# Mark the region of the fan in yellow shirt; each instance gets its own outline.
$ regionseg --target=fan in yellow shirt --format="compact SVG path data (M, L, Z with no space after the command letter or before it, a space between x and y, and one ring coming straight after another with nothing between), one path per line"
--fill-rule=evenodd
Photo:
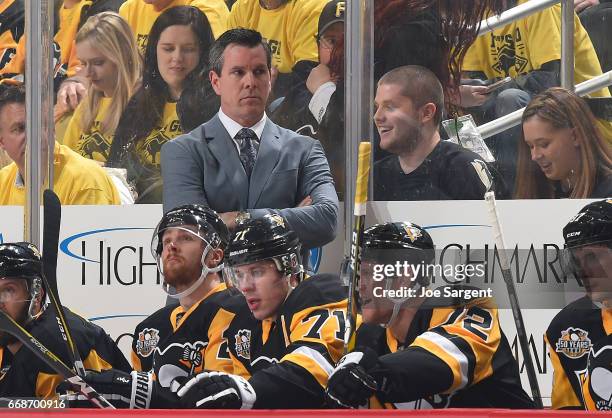
M92 161L78 155L67 147L56 143L54 149L54 190L58 195L62 204L66 205L109 204L120 204L120 199L117 191L111 180L99 165ZM23 179L25 164L25 123L26 119L25 102L25 90L23 86L14 86L6 89L0 96L0 147L5 150L14 162L0 170L0 205L23 205L25 201L25 191Z
M76 53L83 67L82 73L90 82L87 96L79 105L74 113L63 138L63 144L68 146L82 156L104 163L108 157L113 137L123 111L134 91L141 72L141 61L133 34L127 22L114 12L104 12L91 17L79 31L76 38Z
M512 77L514 81L505 88L493 93L479 95L487 100L479 107L469 109L485 122L498 118L526 106L534 95L538 94L551 87L560 85L561 33L561 6L557 4L522 19L517 20L490 33L478 37L468 50L462 65L462 71L468 74L470 78L486 79ZM574 14L574 48L575 60L574 83L577 84L602 74L602 70L592 43L578 17ZM520 127L514 127L486 140L497 160L498 168L510 188L514 185L516 170L518 141L521 136ZM612 138L612 126L611 122L597 121L604 137ZM605 88L591 94L592 97L610 97L609 89ZM528 0L514 0L512 3L522 5ZM477 89L482 87L467 86L462 88Z
M64 78L74 75L78 69L78 61L74 53L74 41L81 19L82 14L87 12L87 8L91 6L93 0L64 0L57 16L58 21L57 30L54 36L54 40L52 48L53 56L53 75L57 87ZM6 66L0 70L1 78L14 78L22 81L25 70L26 42L26 37L21 37L16 48L16 52Z
M17 43L23 34L25 22L24 19L24 5L22 1L6 0L0 3L0 70L11 60L16 51Z
M127 0L120 8L119 13L128 23L132 29L136 37L138 45L142 53L144 53L149 35L154 22L162 12L172 7L189 5L200 9L205 15L211 27L215 39L227 30L227 22L229 15L229 11L224 0Z

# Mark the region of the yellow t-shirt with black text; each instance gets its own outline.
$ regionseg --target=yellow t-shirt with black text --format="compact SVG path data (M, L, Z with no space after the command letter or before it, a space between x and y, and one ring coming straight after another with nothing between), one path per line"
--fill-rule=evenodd
M164 107L162 119L158 127L151 131L146 138L138 140L135 147L139 160L147 166L153 166L159 169L161 157L161 147L167 142L183 133L180 124L176 109L176 102L167 102Z
M200 9L206 16L211 27L215 39L227 30L227 22L229 15L229 11L227 6L223 0L172 0L170 4L160 11L156 11L152 5L146 3L142 0L126 0L119 9L119 13L128 23L135 35L140 51L144 53L147 43L149 33L157 17L164 11L172 7L189 5Z
M318 21L322 10L328 0L293 0L288 2L276 9L271 10L263 9L258 0L238 0L233 6L231 11L228 25L229 29L242 27L256 30L262 34L269 44L272 52L272 64L277 67L280 73L289 73L298 61L306 60L318 62L318 49L315 37L318 29Z
M540 69L543 64L561 59L561 7L559 3L551 7L520 20L515 21L492 32L479 36L468 50L462 65L462 71L481 71L489 78L502 78L508 76L513 78ZM577 84L602 74L601 66L592 43L587 33L576 14L574 14L574 54L575 58L574 83ZM612 143L612 122L599 120L598 125L606 139ZM605 88L589 94L590 97L610 97L610 91ZM524 3L528 0L520 0L519 4Z
M66 146L56 143L54 154L54 190L63 205L99 205L120 204L120 197L112 181L105 172L98 164L79 155ZM17 184L18 168L14 162L0 170L0 205L25 205L25 186Z
M105 163L108 158L111 144L115 133L106 134L102 132L101 125L108 113L113 98L101 97L98 111L92 127L88 132L84 132L81 126L80 122L82 118L85 101L81 102L75 111L67 127L63 140L63 144L67 146L84 157Z

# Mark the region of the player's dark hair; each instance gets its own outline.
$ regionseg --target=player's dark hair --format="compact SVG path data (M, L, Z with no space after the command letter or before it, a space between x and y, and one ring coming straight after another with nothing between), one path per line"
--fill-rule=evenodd
M25 104L26 99L25 96L25 85L18 85L14 86L4 87L0 92L0 111L8 104Z
M436 126L441 122L444 103L444 94L442 86L435 74L430 70L424 67L415 65L408 65L393 69L382 76L377 85L390 84L401 86L401 94L411 100L415 108L419 108L428 103L433 103L436 107L433 122Z
M268 69L271 70L271 51L267 42L265 42L260 33L254 30L242 28L231 29L223 33L213 44L209 52L209 68L218 75L221 75L224 60L223 56L225 50L228 46L233 44L250 48L255 48L261 45L265 52Z
M157 45L163 31L172 26L189 26L194 33L198 43L200 52L199 62L194 69L186 78L183 83L183 92L189 91L207 80L206 56L214 40L212 29L204 13L196 7L188 6L177 6L166 10L155 21L150 32L144 56L144 66L142 84L129 102L121 117L111 148L108 165L115 166L126 152L131 143L135 140L146 137L158 124L162 120L164 107L167 101L171 99L168 86L159 73L157 53Z

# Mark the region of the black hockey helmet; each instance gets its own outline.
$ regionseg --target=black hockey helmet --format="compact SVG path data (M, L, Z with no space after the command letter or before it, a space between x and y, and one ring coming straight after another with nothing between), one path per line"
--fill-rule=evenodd
M390 222L382 224L378 224L368 228L364 232L364 248L389 249L410 249L421 250L432 256L425 261L433 260L434 252L434 244L428 232L418 225L407 222Z
M301 275L302 271L300 251L301 244L295 232L290 229L286 221L282 216L275 214L248 220L237 227L227 249L227 254L225 264L230 269L237 266L270 259L274 261L278 270L284 275L288 276L294 274Z
M37 314L34 302L42 293L43 288L43 282L42 278L43 272L42 259L39 251L35 245L25 242L19 242L15 243L6 243L0 244L0 279L15 278L26 280L30 303L27 312L27 316L26 323L29 323Z
M196 204L190 204L177 207L171 210L164 215L157 226L153 235L151 246L152 255L157 259L161 255L162 249L162 239L163 233L167 228L190 226L197 227L195 233L213 248L220 248L224 250L227 246L230 236L229 231L224 223L216 212L207 206Z
M14 277L25 278L41 278L43 273L42 268L42 262L40 253L35 245L25 242L19 242L15 243L6 243L0 244L0 278L10 278Z
M573 275L578 278L585 278L590 275L583 268L580 258L586 257L586 254L579 255L580 248L589 245L598 245L609 248L607 250L592 252L583 261L590 263L602 261L601 257L612 257L612 199L605 200L597 201L584 206L569 222L563 229L563 235L565 243L564 248L561 254L561 265L566 275Z
M379 263L391 263L399 259L403 260L407 260L414 264L425 263L431 263L435 258L435 254L433 240L427 231L418 225L408 222L389 222L381 224L373 225L365 230L363 239L364 247L362 259L366 260L371 259ZM424 286L429 284L429 278L423 276L418 279L420 284Z
M612 198L591 203L582 208L577 215L575 215L563 229L563 235L566 248L573 248L586 245L599 243L612 242Z

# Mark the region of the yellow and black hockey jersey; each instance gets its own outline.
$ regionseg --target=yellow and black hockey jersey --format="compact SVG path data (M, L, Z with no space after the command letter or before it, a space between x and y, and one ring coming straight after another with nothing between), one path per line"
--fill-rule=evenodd
M289 294L275 320L256 321L241 295L242 308L236 315L226 333L229 351L234 363L234 373L248 378L258 397L253 408L319 408L324 406L324 389L335 364L342 355L348 292L336 275L323 274L310 277L303 281Z
M26 397L49 398L56 397L56 386L65 380L50 367L25 347L21 347L14 355L6 348L0 348L1 365L0 376L0 397ZM89 322L65 308L66 318L84 365L86 369L97 371L113 368L127 372L131 370L128 362L109 335L100 327ZM70 365L66 343L62 338L56 320L53 309L49 308L29 326L29 332L46 347L63 361L66 365Z
M533 408L533 402L521 387L518 365L513 357L507 340L500 327L497 309L491 299L479 299L464 305L450 303L442 304L438 297L434 307L432 299L426 300L415 315L402 345L394 338L389 330L378 325L363 324L358 328L356 346L366 346L375 350L379 355L377 366L369 372L377 382L385 381L384 390L370 400L370 408L401 409L421 409L466 407L477 408Z
M586 410L605 411L612 411L612 334L609 334L594 345L589 353L588 364L588 372L585 380L582 386L582 393Z
M237 292L233 288L229 289L222 283L213 288L204 298L187 310L180 306L171 306L162 308L137 326L133 345L132 362L136 370L153 371L155 386L151 407L158 408L178 407L178 400L170 389L171 383L175 380L184 380L205 370L214 370L228 372L233 372L232 362L227 351L227 345L223 339L223 332L228 326L233 315L232 298Z
M586 296L570 304L560 311L551 322L546 332L546 339L549 346L549 352L554 371L553 375L552 396L551 402L554 409L584 409L585 405L583 400L581 387L586 377L588 356L591 349L597 342L603 340L607 335L612 334L612 309L600 309Z

